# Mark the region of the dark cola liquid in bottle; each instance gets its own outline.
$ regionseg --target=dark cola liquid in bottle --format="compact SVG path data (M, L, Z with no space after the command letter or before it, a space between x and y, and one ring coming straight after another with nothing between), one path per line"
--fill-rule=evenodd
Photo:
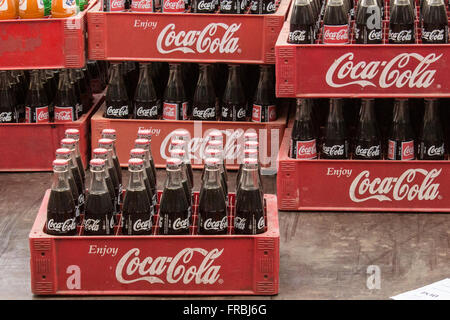
M264 200L260 188L259 188L261 184L259 180L258 163L256 159L245 159L240 182L236 194L234 225L234 234L259 234L265 232L266 225L264 211Z
M317 136L315 130L315 126L312 115L312 99L298 99L295 119L291 135L290 151L289 156L294 159L317 159Z
M84 214L84 195L80 194L77 186L72 172L70 169L70 162L72 161L71 152L68 148L60 148L56 150L56 159L60 159L68 161L68 172L67 176L69 185L75 205L76 209L76 222L79 223L80 221L80 213L83 212Z
M80 131L77 129L67 129L65 132L65 137L71 139L75 140L76 143L75 148L75 156L77 165L81 174L82 180L85 181L85 169L84 165L82 161L80 149Z
M418 145L417 160L444 160L445 158L446 150L444 133L442 124L440 120L439 107L439 101L436 99L425 99L425 111L422 125L418 140Z
M330 103L328 117L325 127L324 138L322 146L322 151L321 156L325 159L348 159L348 152L349 146L345 123L342 110L342 99L330 99Z
M409 105L407 99L396 99L394 107L394 114L388 141L388 160L415 160L415 137L410 117Z
M382 8L381 9L376 0L362 0L358 5L358 10L356 14L355 29L355 37L356 43L361 44L377 44L382 43L382 16L381 12Z
M74 69L74 75L75 79L78 83L78 85L80 89L80 95L81 103L83 107L83 112L85 113L89 110L92 98L92 92L87 79L86 75L82 69Z
M142 176L145 188L149 199L150 199L151 205L155 206L157 201L157 195L156 186L151 183L150 180L148 173L150 168L148 166L147 168L146 152L144 149L140 148L135 148L130 151L130 158L139 159L143 160L143 172Z
M98 144L99 148L103 148L107 150L107 158L105 164L105 171L107 171L111 179L113 186L114 186L115 200L116 205L114 207L116 213L121 203L123 186L117 173L116 167L115 167L112 155L113 155L113 143L111 139L105 138L101 138L103 139L99 139Z
M448 19L445 5L443 0L425 0L427 3L427 7L424 13L423 17L422 40L423 43L448 43Z
M323 20L322 40L323 44L349 44L349 26L348 11L345 6L343 0L329 0L326 7Z
M167 161L167 176L163 193L160 200L159 225L159 234L164 235L188 235L190 232L190 218L189 203L182 185L181 176L181 160L169 158Z
M164 93L163 110L163 116L162 116L164 120L187 120L188 102L186 94L184 85L182 80L181 65L179 64L170 64L170 73L168 83Z
M106 93L106 107L104 115L105 118L110 118L127 119L131 113L126 86L125 86L124 82L123 77L120 71L120 67L118 63L111 64L112 65L109 83Z
M19 71L10 71L10 85L11 89L10 93L12 100L12 104L17 113L16 117L17 121L12 122L19 122L24 116L24 112L26 92L26 87L23 86L27 84L22 82ZM5 98L0 98L1 101Z
M192 213L193 198L192 193L192 183L190 180L188 173L187 168L184 162L185 151L183 149L175 148L170 151L170 156L175 159L179 159L181 164L180 163L181 173L181 180L186 197L188 201L190 207L189 210L189 214L191 217Z
M83 222L84 232L85 235L113 235L114 231L114 210L108 189L107 188L105 180L105 161L101 159L94 159L90 161L91 170L91 175L87 197L85 214Z
M159 105L160 101L158 100L151 76L150 75L150 71L151 63L141 63L140 66L140 70L139 79L134 97L134 119L159 119Z
M288 43L297 44L313 44L315 40L315 20L311 4L309 0L296 0L290 20L290 27L288 39Z
M47 208L46 233L52 235L74 235L77 233L76 210L75 203L70 188L68 177L68 160L58 159L53 162L53 180Z
M122 217L123 221L122 228L122 234L127 235L148 235L152 234L152 218L154 214L154 207L149 197L143 180L144 164L142 159L137 159L133 158L129 160L129 171L130 175L128 184L124 199Z
M271 65L260 65L260 76L258 84L253 101L252 114L252 122L267 122L276 121L277 117L276 102L275 93L275 89L273 81L273 74Z
M227 206L226 201L220 180L220 173L219 168L220 160L216 158L209 158L205 160L205 174L200 194L198 212L198 234L203 235L214 235L227 234L228 227Z
M146 143L143 144L143 149L147 150L146 151L146 162L149 162L149 165L153 174L153 179L156 187L156 177L157 177L156 173L156 169L153 156L152 153L151 147L151 143L152 135L150 130L148 129L139 129L138 132L138 136L137 134L138 139L144 139L148 140L148 144ZM144 163L146 167L147 169L147 164L145 163ZM150 174L149 177L150 179Z
M395 0L391 5L390 9L389 32L389 43L396 44L406 44L415 42L415 29L414 25L415 17L415 13L413 9L409 0Z
M78 120L77 104L75 95L71 89L71 84L69 79L69 75L67 69L63 69L60 73L59 78L59 82L54 101L53 100L54 116L54 122L72 122Z
M354 142L353 157L354 159L369 160L377 160L382 158L381 138L375 114L374 105L374 99L363 99L362 101L359 121L357 125L356 136Z
M96 159L101 159L105 161L105 181L108 191L110 195L112 205L114 209L114 215L115 215L119 214L120 208L118 204L118 188L116 189L108 167L107 164L108 160L108 150L104 148L97 148L93 150L93 158Z
M215 0L192 0L192 2L191 9L193 13L214 13L216 9L215 2Z
M240 69L240 65L229 65L228 80L222 100L221 109L221 117L223 121L246 121L246 102L245 95L241 81Z
M7 71L0 71L0 123L17 123L19 119L18 111L15 107L14 102L8 83Z
M39 70L33 70L31 72L29 88L27 94L25 105L25 123L48 123L50 119L49 112L49 108L47 96L47 93L46 93L42 83Z
M220 0L220 13L229 14L240 14L241 12L241 4L240 6L241 0Z
M83 112L85 112L84 107L82 103L81 93L81 89L80 84L76 78L75 69L68 69L68 77L71 85L70 86L73 92L73 94L75 98L76 104L76 109L78 114L78 118L82 116Z
M187 130L183 129L178 129L173 132L172 144L174 140L179 140L183 141L183 144L178 146L178 148L182 148L185 152L184 157L184 162L186 166L189 180L190 180L192 186L194 186L194 182L192 165L190 155L190 151L189 147L191 139L190 134Z
M192 109L192 119L195 120L213 121L217 120L216 96L211 73L212 69L211 65L204 64L200 66L200 73L196 89L194 95Z
M122 172L119 159L118 159L116 147L117 134L115 129L103 129L102 132L102 138L106 139L110 139L112 142L112 151L111 156L113 164L117 174L118 180L121 187L122 185ZM109 150L109 146L107 149Z
M145 153L144 158L144 165L149 182L151 187L154 192L153 193L153 203L156 204L157 198L157 193L156 188L157 184L156 175L156 170L154 166L153 159L151 153L151 145L150 140L142 138L140 138L135 140L135 142L134 147L144 149Z

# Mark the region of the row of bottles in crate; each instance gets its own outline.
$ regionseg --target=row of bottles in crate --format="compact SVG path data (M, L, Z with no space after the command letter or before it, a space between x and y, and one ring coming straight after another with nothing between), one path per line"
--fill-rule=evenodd
M86 67L81 69L14 71L0 71L0 123L17 123L21 122L30 123L69 122L75 121L90 109L93 99L93 92L102 91L106 85L106 63L89 60Z
M289 156L295 159L326 159L391 160L443 160L447 158L450 128L445 121L449 115L448 101L443 99L350 99L298 99L295 119L292 131Z
M241 121L268 122L277 120L274 74L273 66L269 65L207 64L180 63L143 63L126 62L112 64L110 78L106 96L106 107L103 116L107 118L125 119L129 118L140 119L186 120L209 121Z
M223 138L221 131L212 131L208 137L208 143L205 153L205 165L202 175L199 198L193 196L194 181L191 163L187 152L189 133L182 129L176 131L171 141L170 150L171 158L167 159L167 176L161 197L158 203L156 173L151 150L151 130L140 129L133 148L130 152L128 185L122 202L122 173L115 149L116 133L114 129L104 129L97 148L93 150L94 159L90 160L90 177L87 193L85 187L86 176L78 149L79 132L75 129L67 129L65 138L61 141L61 148L56 151L56 159L53 164L54 170L53 182L47 209L46 233L54 235L78 235L77 224L82 226L82 235L115 235L114 225L119 228L119 234L128 235L149 235L154 233L164 235L176 235L199 234L205 235L226 234L258 234L266 231L266 221L264 206L264 195L261 181L257 136L254 132L245 134L244 160L239 170L236 182L237 188L235 202L231 203L228 195L228 176L225 164Z
M351 33L353 29L355 42L359 44L383 44L383 19L389 19L388 27L387 42L394 44L403 44L414 43L419 36L416 32L416 19L420 18L418 26L421 30L421 43L448 43L448 22L447 9L444 0L421 0L419 8L419 18L416 13L417 9L415 0L394 0L390 2L389 17L384 15L384 0L361 0L357 2L355 13L353 0L330 0L325 3L320 0L296 0L290 20L290 30L287 42L297 44L311 44L318 40L321 32L321 44L347 44L351 42ZM355 18L353 27L351 23L353 17Z

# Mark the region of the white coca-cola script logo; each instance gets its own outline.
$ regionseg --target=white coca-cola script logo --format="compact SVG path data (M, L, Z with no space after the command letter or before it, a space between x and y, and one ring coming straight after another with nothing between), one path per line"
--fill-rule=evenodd
M346 29L342 29L338 31L332 31L328 29L324 31L324 39L326 39L332 41L344 41L348 40L348 30Z
M189 229L189 218L184 219L178 218L173 222L173 230Z
M13 113L11 112L1 112L0 115L0 123L3 122L10 122L12 121Z
M36 109L37 115L37 122L44 122L49 120L49 115L48 108L44 108L40 109Z
M235 229L244 230L245 228L247 219L239 217L235 217L234 225Z
M86 231L99 231L100 227L100 219L85 219L83 224Z
M270 2L267 4L266 11L269 13L275 12L276 10L275 2Z
M408 42L412 40L412 30L404 30L397 32L392 32L390 29L389 35L389 39L390 39L397 42Z
M373 199L380 201L400 201L404 199L411 201L417 198L419 200L434 200L438 197L440 184L434 183L434 179L440 175L442 169L433 169L429 171L422 169L409 169L402 173L400 177L385 177L384 179L376 178L371 181L369 177L371 173L366 170L361 172L352 183L349 190L349 195L351 200L358 203ZM422 177L422 182L413 183L417 177Z
M71 108L70 110L65 110L61 109L57 110L55 107L55 121L73 121Z
M227 229L228 223L227 225L228 221L227 216L224 216L222 220L218 221L213 221L212 218L207 219L204 224L204 229L207 230L212 230L221 231Z
M148 220L143 221L140 219L136 220L133 226L133 231L138 232L143 231L147 231L151 229L152 227L152 223L151 218Z
M116 108L112 106L109 106L107 109L107 115L110 116L114 116L118 117L127 116L129 112L128 107L129 106L123 106L119 108Z
M119 261L116 267L115 274L117 279L120 283L127 284L134 283L140 281L146 281L153 285L155 283L162 284L166 283L173 284L180 282L187 284L194 282L196 284L207 284L211 285L215 283L219 280L221 266L213 265L214 261L222 255L224 249L213 249L209 251L202 248L187 248L182 250L173 257L161 256L155 258L151 257L145 257L142 261L139 255L141 250L137 248L133 248L126 253ZM195 254L200 254L204 258L198 266L190 264ZM162 276L165 272L165 277Z
M193 110L193 116L196 117L203 119L211 119L215 118L216 114L215 113L215 108L213 108L199 109L198 107L194 107Z
M427 153L429 157L430 156L442 156L444 153L445 148L443 143L442 145L438 147L434 145L430 146Z
M264 229L265 227L265 219L263 215L259 220L257 226L258 230Z
M243 118L245 117L246 113L245 109L244 108L240 108L242 109L239 109L236 116L238 119Z
M339 88L351 85L358 85L362 87L370 86L377 87L375 80L378 76L378 86L381 88L388 88L393 86L400 88L406 86L410 88L428 88L434 81L436 70L429 70L430 65L439 60L444 54L438 55L434 53L430 53L425 57L417 53L403 53L396 56L389 61L354 61L354 53L349 52L336 59L326 73L326 82L330 87Z
M359 145L358 145L355 150L355 155L356 155L368 158L377 157L380 155L380 145L372 146L369 148L364 148Z
M208 52L212 54L218 51L219 53L234 54L239 48L239 38L233 35L240 29L241 24L234 23L230 25L223 23L211 23L202 30L180 31L177 33L174 31L176 27L173 23L167 25L161 32L157 39L157 48L159 53L167 54L179 51L185 53L203 53ZM220 29L224 30L223 35L214 37Z
M305 30L295 30L297 31L290 32L289 35L289 40L293 42L302 42L306 40L307 31Z
M197 5L198 10L204 11L203 10L207 11L211 11L215 8L214 3L214 1L210 1L201 0Z
M164 0L164 11L172 11L183 12L185 9L185 4L184 0Z
M322 148L324 153L330 156L340 156L344 155L344 151L345 147L344 145L334 145L329 147L324 145L323 146Z
M422 38L427 41L443 41L445 33L445 29L435 29L437 30L428 31L422 30Z
M131 8L134 10L151 10L152 8L152 0L133 0Z
M220 2L220 6L221 10L227 11L231 11L232 7L232 5L233 1L229 0L223 0Z
M405 146L403 150L403 158L409 159L414 157L414 144L409 144Z
M75 218L71 218L63 222L55 222L54 219L50 219L47 223L47 230L59 232L68 232L76 229L76 225Z
M148 117L146 118L156 117L158 112L158 106L154 105L156 106L154 106L150 108L139 107L136 111L137 116L142 117Z
M126 1L122 0L111 0L111 9L123 9L124 7L124 2Z
M309 145L299 144L298 153L298 155L303 156L311 156L316 154L316 145Z
M382 34L381 30L373 29L369 32L368 39L371 41L377 40L381 40L382 38Z

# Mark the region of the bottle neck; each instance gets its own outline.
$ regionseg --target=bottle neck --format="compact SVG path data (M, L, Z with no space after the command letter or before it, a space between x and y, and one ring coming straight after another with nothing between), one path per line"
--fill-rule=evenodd
M6 71L0 71L0 89L7 90L9 86L8 75Z
M40 76L39 71L35 70L36 71L32 71L30 79L30 83L29 88L31 90L38 90L40 89L40 85L41 81L40 80Z
M105 170L103 169L95 169L91 168L91 177L89 187L89 193L92 194L100 194L105 193L107 192L107 188L105 180Z
M244 164L240 186L243 189L250 190L254 190L259 189L259 175L258 166L256 165L246 165Z
M207 188L211 189L220 187L219 178L219 176L220 172L219 167L212 167L210 168L206 167L205 170L203 184L203 188Z
M438 110L439 110L437 101L435 100L426 100L425 103L424 122L431 122L437 120L439 115L438 114Z
M409 108L407 101L399 101L395 111L394 120L396 122L401 122L405 123L410 121Z
M343 119L342 109L342 105L340 100L332 100L330 103L330 108L328 118L328 122L341 122Z
M129 179L127 190L130 191L141 191L145 190L145 186L143 180L143 169L137 170L133 169L129 169L130 174Z
M182 171L180 167L176 168L168 168L167 171L167 180L166 187L169 188L177 188L181 187L182 179L181 177Z
M361 105L360 120L362 122L369 122L375 119L374 106L374 101L372 100L363 100L362 107Z
M296 118L296 120L299 121L303 120L303 121L307 120L307 121L311 120L311 113L312 111L311 104L310 100L304 100L297 103Z
M65 191L70 190L69 181L68 183L69 171L67 170L63 170L55 169L54 171L51 189L57 191Z

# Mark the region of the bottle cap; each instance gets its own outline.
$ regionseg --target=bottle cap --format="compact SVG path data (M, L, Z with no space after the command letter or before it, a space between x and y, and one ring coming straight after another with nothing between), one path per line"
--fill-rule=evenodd
M205 154L207 158L209 157L216 158L220 157L221 151L217 149L209 148L206 151L205 149Z
M103 138L98 140L99 147L102 147L108 149L112 148L113 142L113 140L108 138Z
M77 140L79 140L80 136L80 131L77 129L67 129L65 132L65 134L67 138L71 138Z
M148 139L140 138L141 139L136 139L135 142L135 146L146 146L150 144L150 141Z
M65 159L55 159L53 162L53 167L56 168L63 168L67 169L69 161Z
M114 129L103 129L102 132L102 136L103 138L107 138L115 140L116 138L116 130Z
M76 140L71 138L65 138L61 140L61 144L63 147L67 147L69 148L70 146L70 149L74 149L76 145Z
M93 150L93 154L96 155L106 155L108 152L108 150L104 148L97 148Z
M221 148L219 149L223 148L223 142L219 140L210 140L207 145L208 147L212 147L217 149Z
M217 130L215 130L211 131L208 135L210 138L210 140L223 140L223 135L221 131Z
M170 153L171 157L176 158L183 159L185 155L185 151L183 149L177 148L175 148L170 151Z
M186 141L190 138L190 134L187 130L183 129L178 129L172 132L174 137L181 138L181 139Z
M132 158L128 160L129 167L130 169L134 169L134 170L138 169L142 169L143 167L143 160L141 159L136 158Z
M70 156L71 152L71 150L67 148L60 148L56 150L56 155L59 155Z
M257 163L257 159L253 158L245 158L243 162L244 164L249 165L257 165L258 161Z
M145 156L146 151L144 150L146 149L139 148L135 148L130 151L130 156L132 156L134 158L138 157L142 157Z
M184 146L185 142L184 140L178 139L173 139L171 142L171 147L174 148L176 147L181 148Z
M152 134L151 135L151 130L147 129L144 129L142 128L138 130L138 139L144 138L145 139L151 140Z
M177 167L181 165L181 160L176 158L168 158L166 161L167 167Z
M205 165L208 167L214 167L220 164L220 159L212 157L211 158L207 158L205 161Z
M92 159L91 161L90 159L90 164L91 168L96 169L103 169L105 166L106 161L103 159Z

